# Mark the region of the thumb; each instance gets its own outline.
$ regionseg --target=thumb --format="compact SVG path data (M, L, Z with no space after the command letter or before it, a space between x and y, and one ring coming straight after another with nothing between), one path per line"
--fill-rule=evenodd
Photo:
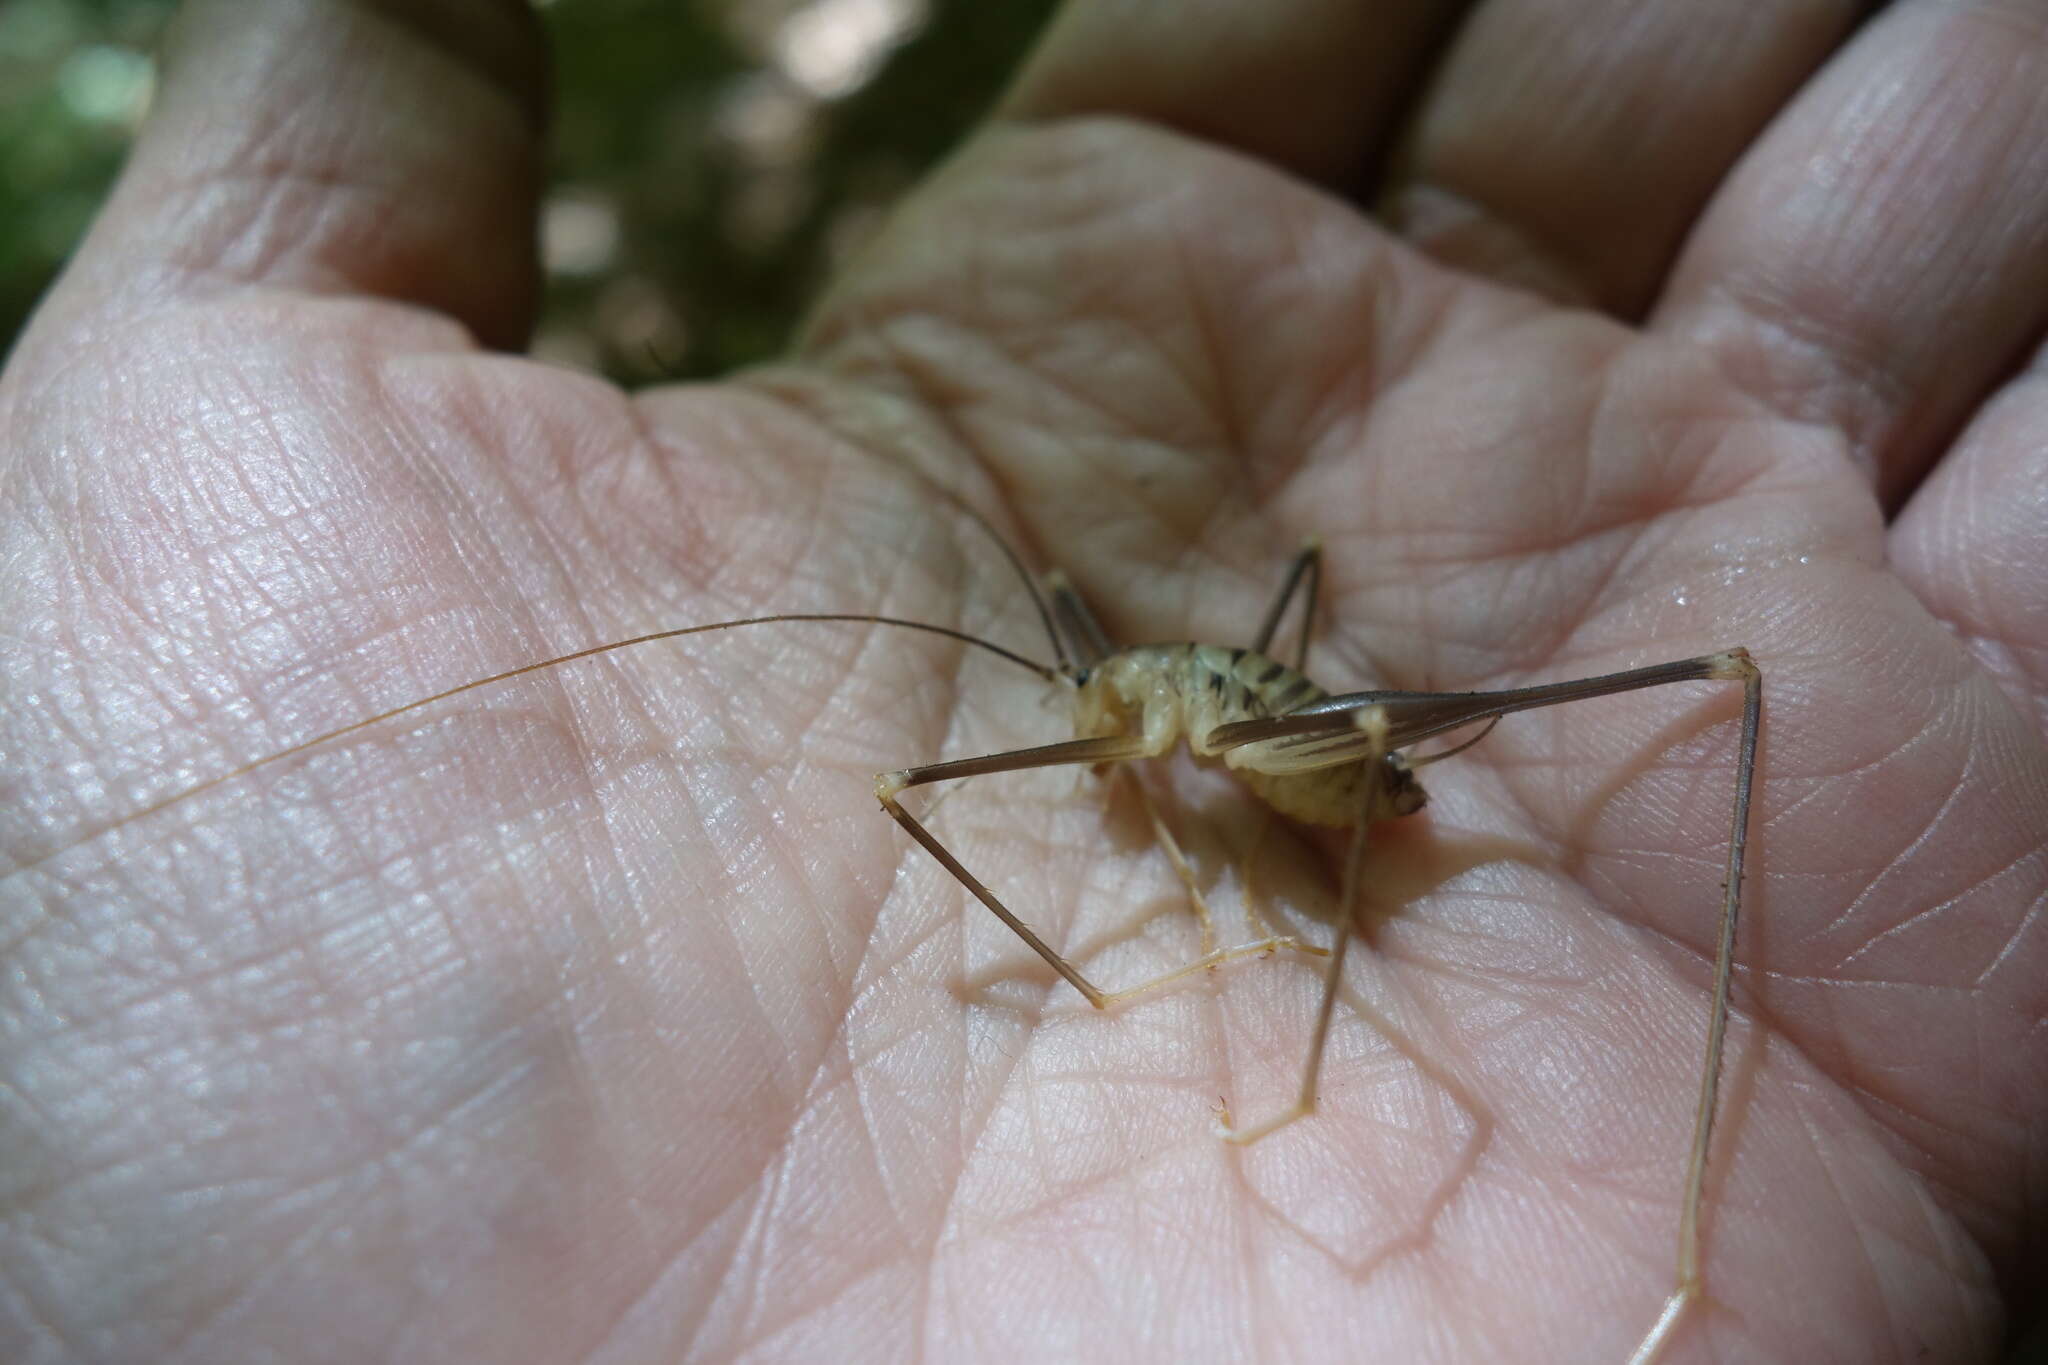
M366 295L421 305L453 317L489 345L516 346L530 325L536 281L533 223L544 99L544 57L533 16L516 0L396 0L383 4L338 0L193 0L170 31L158 102L113 195L33 330L85 336L167 300L268 286L325 295Z

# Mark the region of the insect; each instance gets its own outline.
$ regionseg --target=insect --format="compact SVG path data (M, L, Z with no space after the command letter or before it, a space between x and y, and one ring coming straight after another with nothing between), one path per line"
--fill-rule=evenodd
M758 625L812 622L862 622L942 636L988 652L1067 691L1073 706L1073 737L1045 745L882 772L873 784L881 808L1088 1002L1099 1010L1229 960L1300 944L1280 934L1221 949L1210 946L1205 909L1165 826L1154 823L1204 919L1204 950L1194 961L1149 981L1109 991L1088 978L979 878L900 799L914 788L980 776L1067 765L1102 767L1164 757L1183 743L1197 761L1224 768L1275 811L1296 821L1350 831L1339 886L1340 914L1294 1099L1278 1112L1241 1126L1223 1114L1222 1137L1240 1146L1255 1143L1314 1113L1372 825L1416 812L1425 800L1418 772L1480 741L1509 713L1681 682L1731 681L1743 684L1742 717L1710 1017L1685 1177L1674 1286L1632 1359L1656 1360L1702 1293L1700 1215L1729 1011L1733 953L1761 705L1761 676L1742 648L1586 678L1487 692L1357 691L1330 695L1307 679L1307 657L1321 579L1322 551L1313 543L1301 550L1249 644L1237 648L1188 642L1122 647L1112 643L1077 590L1057 573L1040 584L999 536L994 538L1029 590L1055 659L1046 664L950 626L864 613L786 613L658 631L579 650L474 680L353 722L166 796L87 836L149 816L254 771L446 699L537 672L658 641ZM1292 664L1272 657L1273 640L1298 602L1302 628ZM1422 755L1414 751L1421 742L1483 724L1486 729L1453 749Z

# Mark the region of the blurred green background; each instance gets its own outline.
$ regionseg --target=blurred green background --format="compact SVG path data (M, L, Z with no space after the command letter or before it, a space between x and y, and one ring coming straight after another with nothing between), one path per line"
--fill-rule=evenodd
M548 289L533 349L546 357L599 370L626 382L715 374L776 353L827 269L859 243L889 204L981 116L1054 7L1054 0L554 0L539 7L553 47L556 87L551 183L541 212ZM176 0L0 0L0 351L9 347L38 298L90 221L152 96L156 42Z

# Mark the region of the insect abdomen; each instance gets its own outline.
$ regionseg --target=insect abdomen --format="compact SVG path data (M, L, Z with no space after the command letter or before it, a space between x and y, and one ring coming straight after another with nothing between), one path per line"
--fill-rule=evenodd
M1376 777L1373 766L1359 760L1324 769L1283 775L1266 774L1250 768L1236 769L1237 776L1271 808L1298 822L1343 829L1358 824L1364 807L1363 784Z
M1219 724L1284 714L1323 699L1328 694L1296 669L1251 650L1188 644L1178 660L1186 729L1193 750L1201 757L1200 737ZM1267 804L1285 816L1304 823L1343 828L1361 821L1408 813L1422 804L1421 790L1405 767L1382 758L1352 760L1309 771L1278 774L1259 771L1255 764L1233 765L1234 773Z

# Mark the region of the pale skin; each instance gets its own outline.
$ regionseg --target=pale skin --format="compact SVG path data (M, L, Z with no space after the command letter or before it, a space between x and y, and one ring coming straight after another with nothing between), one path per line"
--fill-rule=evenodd
M1120 638L1244 642L1305 535L1328 555L1312 675L1326 687L1504 687L1747 646L1769 679L1734 1029L1706 1205L1707 1303L1675 1338L1668 1360L1997 1360L2014 1305L2038 1296L2048 992L2048 381L2048 30L2037 9L1903 1L1855 33L1840 6L1782 4L1728 26L1699 6L1479 4L1445 48L1446 16L1302 3L1074 6L981 134L840 277L785 365L727 384L631 394L525 360L540 55L512 6L406 6L410 28L336 4L195 6L136 160L0 382L0 765L7 876L0 911L0 1359L478 1359L1625 1360L1668 1293L1714 935L1739 688L1695 683L1519 716L1427 777L1432 807L1376 834L1317 1113L1246 1152L1212 1136L1218 1099L1253 1117L1287 1101L1321 960L1247 961L1098 1014L874 809L874 773L1066 736L1034 678L943 642L817 623L682 640L411 718L95 837L93 831L181 786L410 697L604 638L771 611L888 611L1043 649L1021 591L947 489L1077 584ZM976 779L932 821L1024 917L1110 989L1169 968L1195 946L1177 883L1135 806L1071 772ZM1342 845L1278 828L1256 872L1284 924L1318 940ZM1251 807L1164 780L1155 787L1198 872L1231 889Z

